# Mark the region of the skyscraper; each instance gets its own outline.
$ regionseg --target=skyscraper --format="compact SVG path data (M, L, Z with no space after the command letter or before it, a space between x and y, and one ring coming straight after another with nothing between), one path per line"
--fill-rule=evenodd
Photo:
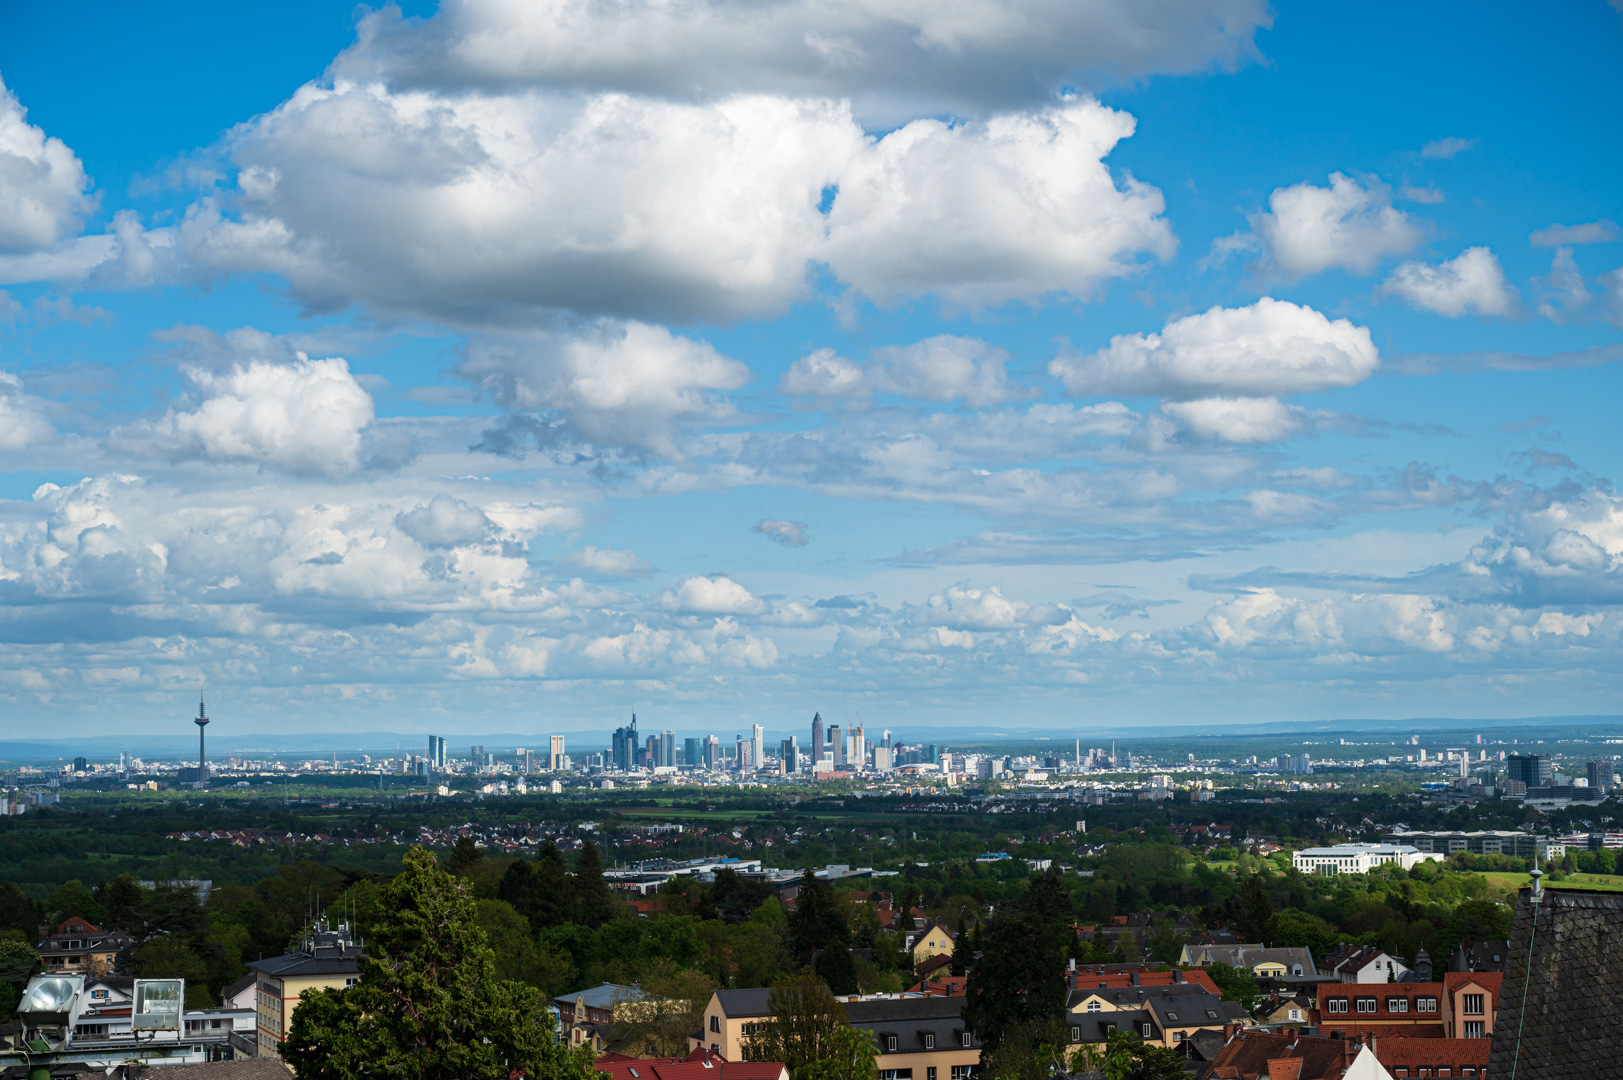
M664 730L659 737L659 744L660 752L657 764L664 767L672 767L676 766L675 753L675 733L670 730Z
M637 744L636 717L633 713L630 724L616 729L613 734L612 753L612 764L614 768L623 771L629 771L634 767L638 748Z
M735 736L736 741L735 754L735 766L741 774L748 771L757 764L749 760L751 748L742 735Z
M718 737L712 734L706 737L704 741L703 762L706 769L713 771L719 769L721 764L721 745Z
M865 767L867 762L867 750L864 726L858 725L852 729L851 736L850 761L851 765L859 770Z
M1590 788L1602 790L1610 790L1616 786L1613 764L1609 761L1592 761L1587 763L1587 777Z
M846 754L847 748L843 733L839 725L829 725L828 734L830 746L830 754L824 756L832 756L836 768L843 768L847 762Z
M691 767L697 766L703 763L703 741L694 737L686 737L684 743L683 765Z
M470 748L470 758L472 766L476 772L482 770L487 766L487 759L484 746L479 745L475 745Z
M1510 780L1522 782L1529 788L1549 785L1554 770L1550 756L1534 754L1512 754L1507 756L1507 766Z
M565 756L565 735L551 735L548 754L547 765L547 771L560 771L563 767L563 760Z
M444 737L429 735L428 742L427 765L432 770L443 770L446 766L446 759L445 742Z
M801 767L799 756L799 750L796 736L791 736L781 741L780 752L784 765L785 772L794 773L799 771Z
M824 724L819 712L815 712L812 724L812 737L809 752L814 762L825 754Z
M764 740L764 728L760 725L755 723L752 727L751 752L751 759L752 767L757 769L765 765Z

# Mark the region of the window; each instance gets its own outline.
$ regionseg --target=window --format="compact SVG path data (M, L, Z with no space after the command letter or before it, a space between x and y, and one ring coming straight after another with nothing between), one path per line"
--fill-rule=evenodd
M1181 1043L1187 1039L1187 1032L1181 1030L1175 1033L1175 1042Z
M721 1029L720 1026L720 1018L713 1014L709 1019L709 1030L713 1033L719 1033Z
M1474 1021L1465 1021L1463 1027L1463 1038L1482 1038L1486 1037L1485 1022L1480 1020Z
M1169 1011L1167 1014L1167 1018L1171 1021L1177 1021L1178 1017L1177 1013Z
M1386 1000L1386 1007L1388 1012L1395 1013L1404 1013L1408 1012L1409 1000L1404 997L1395 997L1389 996Z
M636 1068L634 1067L628 1069L629 1075L635 1080L639 1080L640 1074Z
M1434 1013L1438 1011L1438 1003L1436 997L1417 997L1415 1000L1415 1011L1422 1013Z
M937 1080L937 1068L934 1066L929 1066L926 1070L926 1080Z
M925 1033L923 1036L923 1042L925 1049L935 1049L935 1037L934 1033Z
M974 1066L970 1065L955 1065L951 1067L951 1080L971 1080L974 1074Z
M1087 1003L1086 1012L1091 1013L1097 1013L1103 1010L1100 1002L1096 1000L1091 1000Z
M1141 1033L1143 1038L1148 1039L1152 1037L1152 1025L1149 1023L1145 1023L1141 1025Z
M963 1047L970 1047L972 1044L972 1032L966 1030L961 1032L960 1033L960 1042Z
M1293 1008L1288 1010L1288 1019L1291 1021L1299 1022L1303 1020L1303 1015L1302 1010Z
M898 1048L898 1040L896 1036L886 1036L886 1048L888 1052L895 1052Z
M1218 1013L1214 1010L1209 1009L1205 1010L1208 1019L1218 1019Z
M1377 999L1373 997L1361 997L1356 999L1356 1011L1359 1013L1375 1013L1377 1010Z
M913 1071L909 1068L906 1069L878 1070L878 1080L911 1080Z
M1078 1043L1082 1041L1082 1030L1080 1026L1073 1025L1070 1029L1070 1034L1071 1042Z
M1462 1012L1466 1015L1484 1015L1484 994L1464 994L1463 999L1464 1004Z
M360 980L358 976L350 976L345 978L345 987L348 988L357 985Z
M1344 1014L1348 1012L1348 998L1329 998L1326 1002L1326 1007L1325 1011L1328 1013L1339 1013Z
M1116 1033L1117 1029L1117 1024L1108 1022L1103 1025L1104 1034L1108 1035Z

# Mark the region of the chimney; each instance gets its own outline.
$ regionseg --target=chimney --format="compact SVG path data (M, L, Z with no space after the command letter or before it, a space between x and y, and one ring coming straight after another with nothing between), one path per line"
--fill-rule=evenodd
M1182 983L1184 980L1183 973L1181 969L1174 968L1171 973L1172 981L1175 983Z
M1076 961L1074 957L1071 957L1068 961L1068 966L1067 970L1071 973L1074 974L1076 970Z
M1136 987L1140 985L1139 973L1135 972L1130 974L1130 981L1132 986Z
M1286 1048L1293 1048L1297 1045L1298 1039L1298 1033L1295 1027L1287 1030Z
M1231 1023L1224 1025L1222 1031L1225 1045L1232 1041L1235 1036L1237 1029L1236 1025Z

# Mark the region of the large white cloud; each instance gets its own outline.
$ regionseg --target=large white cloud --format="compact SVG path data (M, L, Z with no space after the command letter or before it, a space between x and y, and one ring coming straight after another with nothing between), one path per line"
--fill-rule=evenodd
M171 410L159 421L127 427L115 433L115 443L178 457L193 457L216 462L251 462L299 475L340 475L359 468L363 432L374 422L374 401L352 376L345 359L299 359L288 365L256 360L221 372L191 366L184 371L203 399L194 408Z
M798 96L852 97L865 116L884 122L943 112L973 113L1042 101L1064 87L1231 66L1254 57L1254 31L1271 24L1271 10L1262 0L974 0L964 3L900 0L583 0L447 0L430 20L406 20L389 7L360 21L360 42L337 61L336 71L364 79L380 76L397 84L510 89L525 86L634 92L677 99L759 91Z
M1318 391L1357 384L1376 371L1380 359L1368 329L1344 319L1332 320L1311 308L1266 297L1240 309L1215 306L1204 313L1173 319L1159 333L1118 335L1096 353L1062 352L1050 365L1049 372L1063 381L1070 392L1081 395L1108 393L1193 398L1213 396L1260 397Z
M458 373L480 384L503 408L522 411L556 410L564 414L575 436L596 444L679 458L676 438L682 422L726 416L730 408L715 393L739 388L749 379L749 369L705 344L649 324L606 322L573 334L541 334L475 339Z
M719 318L775 311L803 290L808 257L822 238L821 193L860 146L860 134L845 107L830 101L748 96L695 105L610 94L590 98L534 92L449 96L341 82L330 88L308 85L282 106L238 130L230 144L240 172L241 220L216 219L189 241L195 259L229 270L262 268L282 274L300 299L312 307L339 307L358 301L383 311L420 312L451 320L498 321L535 308Z
M1102 281L1132 272L1142 255L1166 258L1176 249L1159 190L1129 178L1119 184L1102 159L1134 130L1134 118L1088 99L1038 113L996 116L986 121L954 126L934 120L913 121L855 155L839 178L839 192L828 214L827 262L839 277L867 296L886 302L921 293L933 293L972 307L1059 293L1090 298Z
M1506 316L1514 313L1518 305L1518 291L1509 284L1498 261L1488 247L1471 247L1455 258L1434 266L1417 262L1407 262L1399 266L1382 287L1382 292L1400 297L1415 307L1450 317L1458 317L1470 313L1493 316Z
M1328 189L1304 182L1272 191L1268 210L1250 216L1254 237L1262 243L1274 269L1287 279L1297 279L1335 268L1362 274L1370 274L1385 257L1410 251L1422 240L1422 230L1404 212L1392 206L1390 188L1374 180L1365 185L1340 173L1332 173Z
M20 254L45 249L80 230L84 216L94 208L95 200L87 194L89 180L78 157L59 139L47 136L41 128L27 123L25 110L12 92L0 80L0 254Z

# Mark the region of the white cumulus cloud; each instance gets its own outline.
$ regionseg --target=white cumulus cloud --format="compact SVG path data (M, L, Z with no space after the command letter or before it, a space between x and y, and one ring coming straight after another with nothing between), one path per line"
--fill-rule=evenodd
M673 334L664 327L640 323L605 322L581 333L520 335L475 339L458 373L482 386L503 408L522 411L555 410L563 414L576 434L589 442L644 451L671 458L681 456L675 440L681 423L726 415L730 409L715 393L740 387L749 379L749 369L703 342Z
M669 609L685 613L725 615L763 614L769 606L736 581L723 575L688 577L674 590L665 595L664 604Z
M257 361L222 372L190 367L184 371L203 399L193 410L171 410L162 420L116 431L115 441L125 445L146 446L171 455L223 462L253 462L289 473L309 475L340 475L358 468L363 433L374 421L374 403L341 358L315 359L302 358L289 365Z
M1470 313L1493 316L1506 316L1514 313L1518 305L1518 291L1509 284L1497 259L1488 247L1471 247L1453 259L1434 266L1418 262L1407 262L1399 266L1382 287L1382 292L1400 297L1412 306L1450 317L1458 317Z
M865 397L877 392L896 394L914 400L938 402L961 400L976 408L1031 396L1029 391L1009 384L1006 371L1008 353L979 339L943 334L903 346L883 346L874 350L866 366L837 355L833 349L824 348L797 359L783 377L779 388L794 396L830 399Z
M24 393L20 379L12 373L0 371L0 451L16 451L52 439L55 434L54 428L41 412L41 402Z
M1300 431L1302 427L1301 411L1271 398L1209 398L1163 404L1162 411L1195 435L1236 443L1259 443L1280 441Z
M481 509L448 495L440 494L426 504L417 506L396 516L395 521L402 531L424 546L432 548L451 548L480 542L488 537L492 529L492 522Z
M26 122L26 111L13 93L0 80L0 253L21 254L45 249L78 232L85 216L94 208L95 200L86 193L90 182L78 158L60 139L47 136L42 129Z
M1048 368L1072 393L1082 395L1114 393L1191 399L1216 396L1259 397L1309 392L1354 385L1373 374L1380 361L1369 331L1344 319L1331 320L1311 307L1265 298L1241 309L1215 306L1204 313L1173 319L1158 333L1118 335L1105 348L1091 354L1063 351Z
M621 578L640 577L650 574L654 568L630 550L620 550L587 546L578 551L565 556L561 561L582 571L601 577Z
M1370 274L1385 256L1410 252L1422 239L1422 230L1402 211L1391 205L1391 189L1375 180L1366 186L1340 173L1332 173L1328 189L1305 182L1272 191L1268 210L1250 216L1253 234L1263 245L1275 270L1291 281L1335 268L1362 274Z
M1272 10L1261 0L978 0L967 3L874 3L839 0L624 0L608 4L582 0L446 0L433 18L405 20L391 7L362 19L359 43L339 60L335 69L359 79L383 78L405 84L491 88L542 86L560 89L623 90L667 97L720 96L742 91L853 98L866 115L892 121L922 114L975 112L1042 101L1064 87L1228 67L1255 56L1254 31L1272 24Z
M1011 300L1033 300L1055 292L1090 298L1102 281L1134 272L1142 255L1168 258L1176 247L1159 190L1129 178L1119 182L1102 160L1118 142L1133 133L1134 118L1090 100L1076 100L1039 113L996 116L986 121L953 126L936 120L915 120L854 155L838 180L839 190L828 215L829 234L824 257L839 278L877 301L890 302L928 292L968 306L996 305Z

